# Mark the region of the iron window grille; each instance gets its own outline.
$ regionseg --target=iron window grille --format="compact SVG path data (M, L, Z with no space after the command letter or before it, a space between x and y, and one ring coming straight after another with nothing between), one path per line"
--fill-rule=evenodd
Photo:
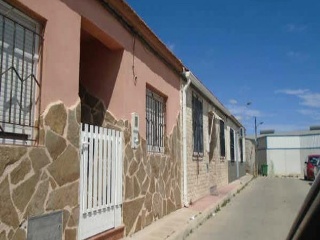
M235 159L235 149L234 142L235 144L234 137L234 130L230 128L230 155L231 161L234 161Z
M243 163L243 140L242 136L239 140L240 154L240 162Z
M40 25L15 8L0 0L0 94L0 143L9 144L25 144L29 145L37 140L38 121L40 112L40 94L41 86L39 76L41 76L41 52L40 48L43 40L40 34ZM39 115L35 116L36 112Z
M199 98L199 97L193 94L192 97L192 111L193 131L193 152L194 156L203 156L203 106L202 102Z
M220 145L220 155L221 157L225 157L225 131L224 131L225 129L223 120L220 120L220 125L219 123L220 129L219 133Z
M165 145L164 141L165 135L166 107L165 98L154 92L147 88L146 93L146 129L147 151L149 152L164 153L164 145Z

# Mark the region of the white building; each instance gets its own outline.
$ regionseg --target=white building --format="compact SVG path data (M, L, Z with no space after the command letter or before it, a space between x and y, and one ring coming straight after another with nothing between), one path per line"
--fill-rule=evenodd
M268 175L299 175L303 174L304 164L308 155L313 154L320 154L320 129L316 128L316 130L302 131L293 132L273 133L262 134L258 138L257 161L260 170L262 164L268 164Z

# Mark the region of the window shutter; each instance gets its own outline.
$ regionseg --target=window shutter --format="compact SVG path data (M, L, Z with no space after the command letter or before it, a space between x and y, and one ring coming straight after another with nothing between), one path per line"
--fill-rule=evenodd
M209 152L214 150L212 148L211 150L211 145L213 134L215 116L214 114L210 114L209 112L208 117L208 142L207 151Z

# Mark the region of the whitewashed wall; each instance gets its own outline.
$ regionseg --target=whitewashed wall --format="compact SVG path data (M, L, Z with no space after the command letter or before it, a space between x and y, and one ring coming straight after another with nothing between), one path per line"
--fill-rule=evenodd
M267 163L269 167L268 171L270 175L274 175L272 174L279 175L293 175L302 174L301 170L300 157L300 150L298 149L290 149L288 150L267 150Z
M290 136L268 136L264 138L261 138L261 140L266 139L266 149L262 151L267 158L268 170L268 175L292 175L303 174L304 163L308 155L313 154L320 154L320 134L312 134L314 135ZM260 144L259 148L263 147Z
M296 148L300 149L300 136L268 136L267 139L267 145L268 149L285 149L289 148L291 149Z

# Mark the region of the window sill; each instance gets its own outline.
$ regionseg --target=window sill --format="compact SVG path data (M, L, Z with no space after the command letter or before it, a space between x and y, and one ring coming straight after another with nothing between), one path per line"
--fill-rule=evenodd
M20 140L25 141L29 140L29 135L25 134L16 133L6 132L0 132L0 138L2 138L14 140Z
M165 151L164 147L157 147L149 145L148 145L146 150L147 154L164 154L165 152Z
M198 153L194 152L192 157L193 161L202 161L204 157L204 154L202 153Z
M160 155L162 156L167 155L163 152L157 152L147 151L147 155Z

